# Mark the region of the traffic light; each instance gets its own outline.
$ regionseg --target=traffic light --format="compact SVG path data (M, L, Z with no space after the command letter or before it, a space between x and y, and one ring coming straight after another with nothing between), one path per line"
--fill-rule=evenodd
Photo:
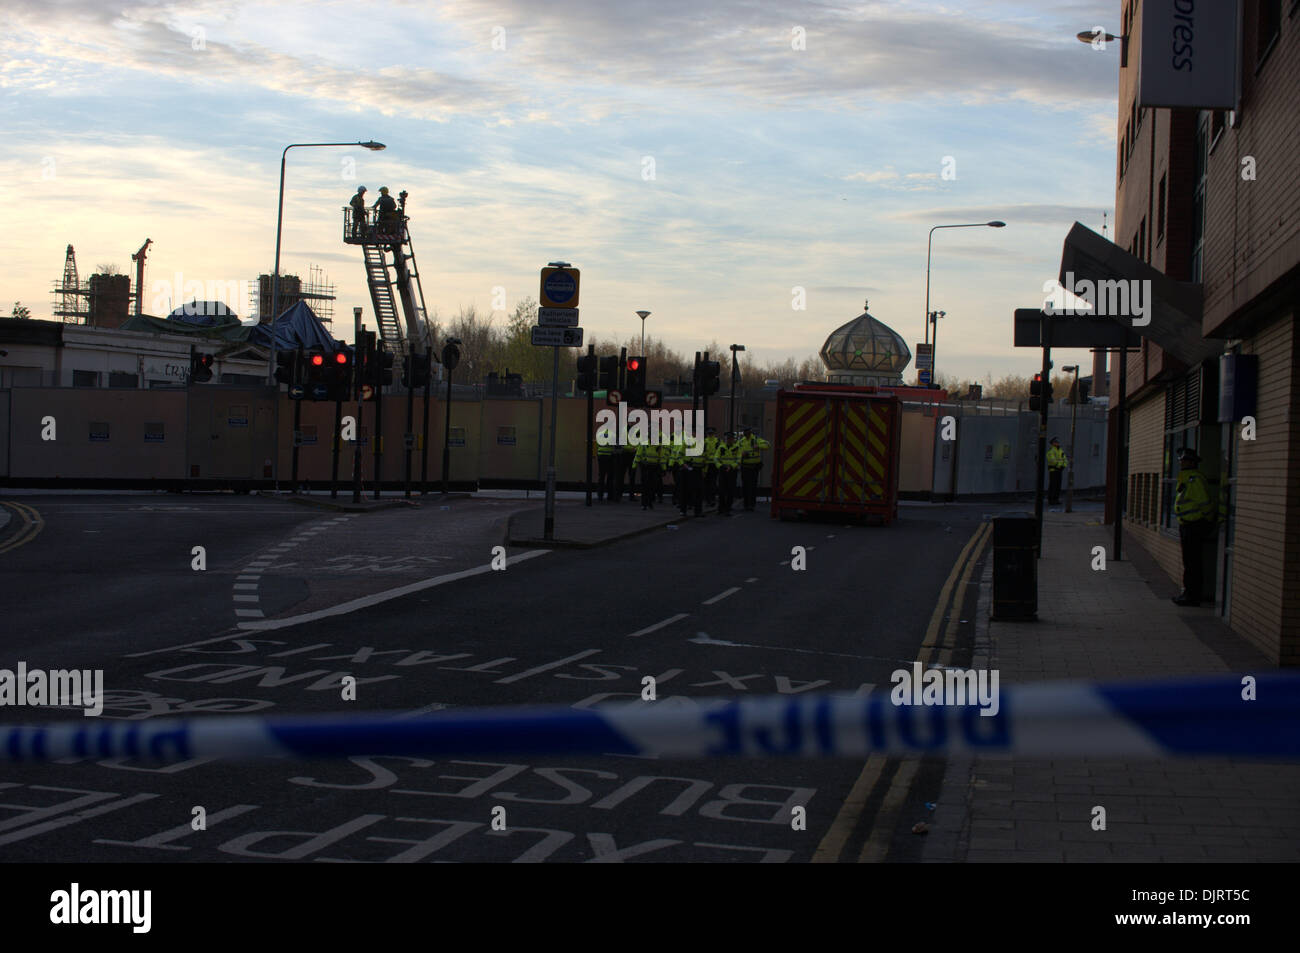
M402 383L409 391L424 387L429 380L431 373L431 352L410 354L404 357Z
M278 350L276 354L277 368L275 374L276 381L291 386L297 383L297 350Z
M351 395L352 373L353 359L346 349L341 349L333 353L327 364L327 368L325 372L327 385L330 390L326 399L340 401L348 399Z
M594 392L597 388L598 360L594 354L586 354L578 357L576 361L577 374L576 383L577 390L586 393Z
M1085 404L1089 403L1091 384L1091 380L1085 379L1079 379L1075 391L1075 403Z
M374 364L370 381L377 391L384 386L390 386L393 382L393 374L394 354L386 348L382 348L372 354Z
M209 382L212 378L213 355L209 353L200 353L194 352L191 358L190 381L194 383Z
M596 386L595 390L612 390L618 388L619 360L616 354L598 358L598 368Z
M1039 411L1043 406L1052 404L1052 389L1050 381L1044 382L1041 373L1035 374L1030 383L1030 411Z
M709 396L717 393L720 388L720 362L710 360L700 362L699 368L700 382L700 393L704 396Z
M644 356L634 356L627 358L623 398L630 406L639 407L644 403L647 386L646 374L647 370Z
M324 352L319 348L312 348L306 352L304 363L302 382L307 391L307 397L313 400L317 399L313 392L316 386L322 384L328 384L325 376L326 370L326 364Z

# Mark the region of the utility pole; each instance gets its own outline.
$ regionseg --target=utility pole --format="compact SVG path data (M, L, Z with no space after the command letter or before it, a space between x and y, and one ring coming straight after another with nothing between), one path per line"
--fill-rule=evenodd
M1077 404L1079 395L1078 380L1079 365L1062 367L1064 372L1074 372L1074 379L1071 390L1071 418L1069 464L1067 479L1067 495L1065 512L1070 513L1072 509L1073 490L1075 481L1075 451L1077 416Z
M1041 558L1042 534L1044 515L1044 494L1048 417L1051 403L1049 399L1051 362L1050 357L1051 319L1044 314L1041 320L1042 362L1041 368L1042 392L1040 400L1040 415L1038 433L1038 443L1036 470L1035 517L1037 524L1037 555Z
M354 387L356 403L356 413L353 440L354 444L353 503L359 503L361 499L362 487L361 471L362 457L360 434L363 408L362 391L364 369L368 366L369 358L365 344L365 330L361 320L362 308L354 306L354 348L356 352L354 363Z

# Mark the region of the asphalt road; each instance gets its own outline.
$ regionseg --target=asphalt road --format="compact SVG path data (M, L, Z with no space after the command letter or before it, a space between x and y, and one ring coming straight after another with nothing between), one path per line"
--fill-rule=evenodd
M12 549L13 520L0 541L0 577L7 617L0 667L103 668L109 700L104 719L131 719L208 711L264 713L407 711L530 703L584 706L638 697L646 676L654 677L660 703L694 697L870 690L918 658L924 634L936 616L958 615L956 665L968 663L974 595L957 587L955 608L938 604L945 582L990 506L906 506L891 527L848 527L840 523L779 523L761 513L697 520L594 550L512 554L512 564L392 598L380 595L373 577L399 585L484 565L509 501L466 501L445 511L347 516L252 497L23 497L45 522L37 536ZM918 858L922 839L909 832L937 791L942 761L865 765L855 760L679 761L611 756L517 760L355 759L331 762L191 762L160 769L134 762L81 759L46 765L0 765L0 858L9 861L643 861L766 862ZM235 615L231 582L261 561L256 617ZM11 708L5 722L69 720L79 712ZM325 566L337 553L377 552L385 561ZM364 591L368 605L333 616L320 611ZM358 698L345 702L340 687L343 675L356 677ZM191 568L193 545L205 545L207 570ZM191 827L197 807L206 814L206 831Z

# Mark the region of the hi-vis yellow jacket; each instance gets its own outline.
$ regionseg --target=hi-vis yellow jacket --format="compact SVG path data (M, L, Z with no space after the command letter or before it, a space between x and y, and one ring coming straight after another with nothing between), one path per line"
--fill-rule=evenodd
M1180 470L1175 496L1174 512L1180 524L1191 523L1212 519L1217 515L1206 478L1197 468Z
M637 445L633 463L638 466L648 465L659 466L663 461L665 453L669 448L647 442Z
M770 449L770 444L762 437L752 436L740 438L737 445L741 448L741 463L746 466L759 465L762 460L762 451Z
M1068 460L1063 450L1058 447L1049 447L1046 456L1047 464L1049 469L1065 469L1068 465Z
M711 459L714 465L721 469L733 470L739 467L742 453L740 445L736 443L729 445L723 442L717 444L715 451Z

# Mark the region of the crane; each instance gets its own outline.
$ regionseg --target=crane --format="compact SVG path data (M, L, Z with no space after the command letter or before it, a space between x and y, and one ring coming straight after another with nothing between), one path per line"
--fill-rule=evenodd
M151 243L152 239L146 239L144 243L136 253L132 254L131 260L136 263L135 300L135 306L134 315L139 316L142 312L143 274L147 250Z

